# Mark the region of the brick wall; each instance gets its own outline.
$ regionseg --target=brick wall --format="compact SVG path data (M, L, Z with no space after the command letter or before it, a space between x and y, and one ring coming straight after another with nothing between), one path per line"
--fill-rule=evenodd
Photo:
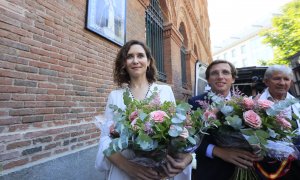
M104 38L85 29L86 5L87 0L1 0L0 5L1 16L0 23L0 151L0 169L9 172L62 156L90 147L97 146L100 132L94 125L91 118L96 114L104 111L108 94L114 87L112 76L114 59L120 47ZM169 24L167 28L172 29L166 37L164 47L165 67L167 75L167 83L172 85L176 98L184 99L186 94L191 95L192 89L185 90L181 87L180 50L180 37L178 37L177 16L173 15L164 23ZM126 40L135 39L145 41L145 10L150 0L127 0L126 11ZM186 4L187 0L175 3L170 0L163 5L167 14L177 13L175 9ZM203 49L199 50L201 57L210 58L210 53ZM203 41L197 40L198 47L209 47L209 44ZM187 73L193 72L193 59Z
M98 112L103 112L108 93L115 87L113 83L112 74L113 62L119 47L99 36L85 29L86 0L67 1L55 0L51 1L39 0L3 0L0 5L1 14L0 29L0 48L1 52L0 59L0 161L3 170L7 170L22 166L33 162L73 151L78 149L97 144L100 131L92 124L92 117ZM127 22L131 27L127 29L127 35L131 38L145 38L144 33L132 27L136 22L131 22L133 18L137 18L139 26L144 27L143 6L137 1L129 1L127 8L133 8L136 14L130 14Z

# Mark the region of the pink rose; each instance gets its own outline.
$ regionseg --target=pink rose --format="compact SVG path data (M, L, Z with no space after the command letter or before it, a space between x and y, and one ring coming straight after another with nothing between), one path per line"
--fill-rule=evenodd
M254 103L253 99L249 98L244 98L243 100L243 104L246 109L248 110L253 109L254 105Z
M257 102L259 107L264 108L262 109L267 109L273 105L274 103L274 102L267 100L258 100Z
M131 122L137 118L138 116L138 111L136 111L138 110L134 111L130 114L129 119Z
M204 120L209 121L207 120L216 119L216 114L214 112L207 110L203 113Z
M243 113L243 117L245 121L246 124L251 127L256 129L260 128L262 123L260 118L253 110L249 110Z
M276 121L282 126L283 126L284 129L291 129L292 126L291 126L290 122L285 119L285 118L280 116L276 116Z
M162 123L163 122L165 117L169 118L168 116L164 111L158 110L159 111L154 111L150 113L150 119L154 120L154 122Z

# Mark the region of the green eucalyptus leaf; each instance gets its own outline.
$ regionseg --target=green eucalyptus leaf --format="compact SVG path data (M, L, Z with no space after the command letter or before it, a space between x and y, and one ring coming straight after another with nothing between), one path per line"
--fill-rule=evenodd
M196 143L195 139L189 136L187 139L191 144L195 145Z

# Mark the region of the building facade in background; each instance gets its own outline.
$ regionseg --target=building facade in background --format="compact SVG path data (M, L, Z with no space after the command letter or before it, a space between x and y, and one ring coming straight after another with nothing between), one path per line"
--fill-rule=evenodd
M214 47L213 54L213 59L225 59L233 63L237 67L258 66L260 60L268 61L273 59L273 51L272 47L271 47L266 44L262 43L264 37L259 36L259 33L262 29L271 27L271 20L265 20L256 24L258 25L253 25L244 29L239 33L232 36L222 42L222 43L218 44L218 47Z
M98 113L103 113L109 92L115 88L112 77L114 60L120 47L108 39L90 31L85 28L87 0L66 1L52 0L54 1L26 0L16 1L4 0L0 4L1 13L0 38L0 128L0 178L7 179L99 179L100 175L95 172L94 165L100 132L93 123L93 117ZM178 100L184 100L193 95L195 76L195 65L197 61L207 65L212 59L210 49L209 24L206 0L126 0L126 40L137 39L145 42L150 48L156 60L159 73L159 82L171 85Z

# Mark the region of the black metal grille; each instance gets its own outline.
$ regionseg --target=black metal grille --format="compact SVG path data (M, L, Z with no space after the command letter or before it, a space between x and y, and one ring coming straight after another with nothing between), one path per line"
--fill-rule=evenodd
M166 80L166 75L164 71L163 47L163 18L159 4L158 0L151 0L150 4L146 10L146 41L147 45L151 50L153 56L156 61L156 65L158 70L158 79L165 82Z
M186 51L184 46L182 46L181 49L181 68L182 72L181 70L182 74L182 87L186 87L187 85L186 70Z

